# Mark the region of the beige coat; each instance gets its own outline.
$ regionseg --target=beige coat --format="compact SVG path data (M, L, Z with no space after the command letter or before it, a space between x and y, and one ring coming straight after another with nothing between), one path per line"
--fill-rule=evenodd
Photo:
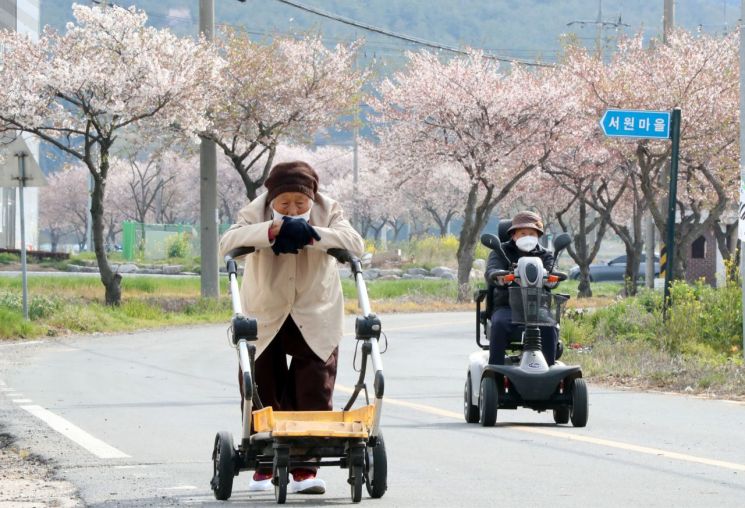
M257 356L264 351L288 316L291 315L309 346L320 359L327 360L340 342L343 334L343 298L336 260L325 252L331 248L343 248L358 256L364 252L364 241L344 217L340 205L335 201L318 193L312 208L309 222L316 230L322 239L306 247L297 254L274 254L268 236L272 216L265 192L239 211L237 223L224 233L220 241L221 256L239 246L254 246L257 252L246 256L241 292L243 313L258 320Z

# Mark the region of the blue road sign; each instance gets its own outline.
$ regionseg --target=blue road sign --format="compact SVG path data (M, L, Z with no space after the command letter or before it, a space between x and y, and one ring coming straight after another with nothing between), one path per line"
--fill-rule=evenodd
M600 121L601 126L605 135L613 137L624 137L666 139L670 139L670 111L611 110L607 110Z

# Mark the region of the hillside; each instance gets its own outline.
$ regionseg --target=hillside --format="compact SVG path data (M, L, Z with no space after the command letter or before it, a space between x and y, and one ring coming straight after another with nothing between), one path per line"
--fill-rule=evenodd
M302 4L379 27L447 45L480 47L510 57L554 61L560 47L559 38L562 33L572 32L589 46L594 46L599 35L605 46L611 48L618 31L611 25L598 34L596 23L582 24L575 21L596 21L598 13L599 0L409 0L393 2L389 0L296 0ZM216 23L240 25L260 37L268 37L272 34L313 30L322 32L328 43L364 36L367 41L365 57L387 60L392 65L401 60L403 51L414 46L402 41L368 32L308 13L275 0L248 0L244 3L233 0L216 0ZM720 32L734 27L739 17L739 2L735 0L676 0L676 24L692 30L700 26L705 32ZM619 19L629 27L620 27L627 35L643 29L646 34L654 36L661 32L663 0L606 0L602 3L603 21L616 23ZM198 0L122 0L116 3L124 6L135 5L149 13L152 24L158 26L169 26L180 34L195 34L198 27ZM73 0L42 0L42 25L50 24L60 30L70 18Z

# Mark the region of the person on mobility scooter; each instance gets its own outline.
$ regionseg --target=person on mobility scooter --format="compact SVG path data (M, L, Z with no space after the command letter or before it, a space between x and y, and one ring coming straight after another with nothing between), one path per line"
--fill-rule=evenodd
M518 331L518 325L514 324L509 299L508 284L503 276L494 276L495 270L509 270L522 257L528 256L541 258L545 270L550 271L554 264L554 256L537 242L544 233L543 222L537 213L530 211L521 211L514 216L507 232L510 236L510 240L502 243L502 250L509 259L505 260L494 250L490 253L485 273L487 285L493 286L490 344L489 363L495 365L504 365L507 342ZM555 364L558 342L558 334L554 325L540 326L543 354L549 366ZM555 283L550 286L547 282L546 292L555 287Z
M357 256L361 255L364 249L363 239L345 218L339 203L318 192L318 175L310 165L301 161L275 164L265 182L266 191L240 210L237 222L220 238L221 257L237 248L251 246L256 252L246 257L241 296L243 310L258 321L258 339L256 343L255 378L259 401L276 411L324 411L332 409L332 399L337 370L338 346L342 338L344 307L336 260L326 253L330 249L344 249ZM325 492L325 482L317 477L315 468L291 469L290 493L321 494ZM273 490L272 468L255 471L248 490L254 492ZM239 371L239 384L243 409L243 373ZM292 358L288 368L286 355Z
M581 428L586 425L588 412L587 391L580 366L568 366L558 361L562 351L558 330L562 307L569 295L550 293L567 275L554 270L556 259L572 240L566 232L555 236L553 255L538 245L538 238L543 232L543 225L539 215L524 211L509 220L499 222L499 238L490 234L483 234L480 241L491 250L486 273L487 288L476 291L476 341L481 350L469 355L469 363L464 390L464 416L467 423L479 422L484 426L493 426L496 422L498 409L515 409L525 407L538 411L552 410L555 423L569 423ZM482 331L488 343L482 343Z

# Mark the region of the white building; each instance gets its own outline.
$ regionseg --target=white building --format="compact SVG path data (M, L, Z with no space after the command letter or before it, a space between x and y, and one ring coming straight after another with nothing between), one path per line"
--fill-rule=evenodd
M34 40L38 40L40 19L40 0L0 0L0 29L7 29L14 30L27 35ZM17 188L0 188L0 248L11 248L20 249L20 231L19 194ZM37 187L26 187L24 194L25 224L27 245L34 249L38 248L38 236L39 195ZM38 142L25 136L24 138L31 149L32 155L38 162L39 154Z

